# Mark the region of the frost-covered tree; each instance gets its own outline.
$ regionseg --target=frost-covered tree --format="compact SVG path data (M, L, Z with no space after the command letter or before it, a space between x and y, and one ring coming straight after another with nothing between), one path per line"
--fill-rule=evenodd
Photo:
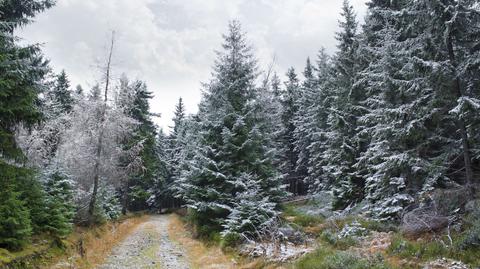
M76 184L76 190L80 194L77 198L79 209L78 221L83 222L88 220L88 206L90 202L92 188L97 174L98 182L103 181L108 185L119 189L128 178L131 172L138 170L138 154L142 148L141 144L125 148L123 142L131 138L139 123L125 112L119 104L105 104L101 97L96 98L92 95L86 98L80 97L75 103L69 117L70 127L66 129L59 146L55 160L72 178ZM103 133L102 146L100 150L99 163L96 162L98 151L98 136L100 132L99 125L102 125ZM127 166L122 165L125 159L132 160ZM102 124L100 120L103 113L105 118Z
M156 178L164 175L159 175L159 161L156 149L156 138L157 134L156 127L153 122L149 102L152 97L152 93L148 90L146 84L140 81L129 82L125 76L120 82L119 95L117 105L123 112L126 116L132 119L137 123L129 137L122 142L125 151L131 153L124 156L121 166L129 174L127 179L124 180L123 193L123 211L130 210L145 210L148 206L147 200L152 196L149 191Z
M424 33L416 38L417 42L423 42L422 51L418 56L420 65L428 67L426 75L427 85L433 89L433 98L432 109L439 111L437 115L442 115L442 121L437 122L442 131L437 130L449 143L444 144L444 156L438 156L444 160L448 159L447 167L452 170L464 169L463 175L459 174L468 186L474 184L474 179L472 157L472 137L479 137L474 130L478 128L479 116L478 112L480 92L478 88L479 64L478 56L480 52L478 41L480 34L480 11L478 7L478 1L463 1L447 0L435 1L429 0L421 3L415 2L408 6L408 10L417 12L410 25L419 24ZM469 187L470 195L474 194ZM456 163L454 159L462 160ZM448 115L444 110L449 110Z
M317 83L315 91L311 91L311 104L309 109L305 111L304 119L302 120L305 131L309 137L309 143L306 149L309 153L308 164L307 162L308 173L307 182L309 186L309 192L313 193L326 188L331 184L325 174L323 166L327 164L324 154L327 148L328 119L330 104L332 97L330 92L331 88L332 69L330 59L323 48L318 55L316 74Z
M239 196L244 189L241 179L243 175L250 174L252 179L259 183L261 196L276 202L282 193L280 183L272 166L272 161L268 156L268 148L269 142L264 140L270 137L262 132L262 127L257 125L258 116L262 115L258 100L257 89L255 83L257 76L257 64L250 47L247 43L238 22L230 22L229 31L224 37L223 50L218 52L211 82L205 85L205 92L199 108L200 127L198 148L192 164L189 180L183 184L187 204L192 209L196 222L206 232L212 229L221 231L224 221L236 207Z
M362 182L361 178L356 176L353 166L359 153L359 143L354 138L357 126L357 119L360 113L358 110L358 102L362 99L362 95L361 91L353 91L353 84L358 71L357 56L358 45L357 24L356 17L353 8L347 0L343 2L342 16L343 20L340 21L340 31L336 34L336 38L339 42L337 46L338 50L333 60L334 77L332 83L332 95L329 119L328 118L329 127L327 138L327 142L328 146L325 152L325 159L329 162L324 166L327 177L333 182L333 192L335 197L334 208L343 208L354 202L362 198Z
M311 157L310 146L312 143L312 124L308 116L313 108L315 99L318 89L318 83L314 68L309 58L307 58L306 65L303 74L305 79L301 85L299 95L297 101L297 111L294 118L294 123L295 127L294 134L294 139L295 151L298 152L298 158L295 169L298 178L295 183L295 194L306 194L308 187L307 183L310 181L309 166L309 162Z
M264 231L270 229L269 225L279 213L276 209L276 204L272 202L269 198L263 195L260 185L255 178L247 174L243 174L238 177L238 183L242 188L238 195L231 212L222 226L224 228L222 235L229 240L242 240L246 237L250 239L256 238L259 236L258 231Z
M181 191L179 186L182 175L188 168L187 162L190 157L189 150L187 146L187 141L189 122L182 97L178 101L175 107L174 116L172 120L174 124L171 128L171 132L168 136L162 133L157 136L157 155L161 164L164 176L161 180L160 177L151 189L152 196L150 200L154 207L161 209L163 208L178 207L182 202L181 195L178 195Z
M33 128L21 128L17 133L17 140L23 151L27 156L29 165L39 168L45 168L54 160L56 153L64 132L69 126L69 119L68 115L72 109L74 100L69 88L69 82L65 71L62 71L49 85L45 92L44 96L41 100L40 112L42 113L42 121Z
M282 106L280 115L282 126L280 136L280 140L281 150L280 148L281 157L280 170L282 174L284 183L288 185L287 190L292 193L297 195L297 182L301 179L297 169L297 163L299 158L299 154L295 146L295 133L296 127L295 122L295 118L298 113L298 101L300 97L300 89L299 80L293 68L291 68L286 72L287 79L285 82L285 91L283 92L281 102Z
M43 184L46 195L46 207L45 209L48 213L48 219L43 229L50 234L61 238L69 234L73 227L73 220L75 215L74 192L74 183L69 176L60 168L53 164L42 173L41 180Z
M62 70L60 74L57 76L52 89L47 93L52 101L51 107L55 110L55 113L60 114L65 114L70 112L72 108L73 104L73 99L72 94L69 88L70 87L70 83L67 76L65 70Z

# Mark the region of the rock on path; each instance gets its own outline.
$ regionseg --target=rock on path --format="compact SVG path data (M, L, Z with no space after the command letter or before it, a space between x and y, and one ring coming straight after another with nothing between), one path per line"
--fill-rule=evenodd
M98 269L144 269L148 268L173 269L188 269L190 268L186 260L184 251L174 242L171 241L168 235L168 230L169 216L165 215L158 215L156 216L151 216L149 220L141 225L118 246L114 248L112 252L104 264L98 267Z

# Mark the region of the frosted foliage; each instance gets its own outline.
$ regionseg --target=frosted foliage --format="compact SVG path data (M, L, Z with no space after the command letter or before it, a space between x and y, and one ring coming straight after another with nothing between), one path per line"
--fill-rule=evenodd
M132 132L137 123L132 119L124 114L122 109L107 106L105 116L105 120L102 125L100 121L102 112L104 105L102 101L97 99L78 99L72 111L68 116L72 126L66 130L59 146L56 158L57 162L67 171L71 174L80 187L86 190L90 188L93 180L93 174L96 157L96 147L101 127L103 130L103 141L101 150L100 173L100 177L114 186L118 186L122 180L126 178L128 170L119 166L119 160L128 156L135 155L135 151L139 151L138 147L133 147L130 152L124 150L121 146L121 141L132 135Z

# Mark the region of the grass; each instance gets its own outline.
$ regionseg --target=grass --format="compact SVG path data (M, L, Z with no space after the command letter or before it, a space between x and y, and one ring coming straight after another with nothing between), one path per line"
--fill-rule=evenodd
M219 244L219 240L215 238L210 239L206 245L204 241L195 240L187 229L185 224L178 215L170 215L171 220L168 227L168 231L170 238L179 243L186 251L189 262L195 269L210 268L222 268L229 269L238 268L236 263L232 261L234 258L223 253Z
M360 258L350 253L343 251L339 251L329 247L321 246L315 252L308 254L292 265L292 268L301 269L364 269L368 268L375 269L386 269L395 268L390 266L383 260L381 256L374 259L369 260Z
M139 225L145 221L149 216L138 217L128 218L120 222L109 223L93 228L81 228L76 231L70 240L73 244L77 244L83 240L83 247L85 251L84 258L77 259L75 263L80 268L94 268L96 265L101 264L110 253L114 246L118 245L124 239Z
M324 222L326 220L321 216L315 216L306 214L297 210L295 206L289 205L283 207L283 216L284 218L301 227L309 227L316 226Z
M405 238L398 233L393 239L390 247L387 253L392 256L396 256L401 258L408 259L414 258L423 261L428 261L443 257L461 261L475 268L480 267L480 249L476 249L472 248L468 249L462 249L457 247L455 241L452 246L448 246L438 240L428 240L412 241ZM460 240L461 240L461 236L454 236L454 240ZM447 238L439 238L445 242L449 242Z
M32 243L28 245L21 251L13 252L4 249L0 249L0 268L8 264L9 268L50 268L57 263L64 262L68 263L74 268L84 269L93 268L97 265L103 262L106 257L110 254L111 249L121 241L135 229L140 223L144 222L147 216L130 215L132 216L123 217L120 221L106 223L95 227L76 227L73 233L61 242L63 246L58 246L52 239L47 236L39 236L32 239ZM83 245L84 253L84 258L79 253L81 243Z

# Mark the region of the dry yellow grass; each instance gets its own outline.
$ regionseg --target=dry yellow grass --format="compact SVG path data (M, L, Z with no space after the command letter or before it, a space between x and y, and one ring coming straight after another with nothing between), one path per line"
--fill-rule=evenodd
M170 238L174 240L184 248L187 254L187 258L191 265L196 269L231 269L240 268L240 266L230 257L224 254L218 246L206 246L201 242L192 238L191 234L186 229L185 225L177 215L172 214L170 217L170 221L168 229Z
M117 245L133 232L136 227L147 220L148 216L144 215L144 216L128 218L122 221L109 223L92 228L77 227L72 235L66 240L68 249L66 255L56 262L58 268L65 268L66 265L71 266L68 268L88 269L92 268L104 262L106 258L110 254L113 247Z

